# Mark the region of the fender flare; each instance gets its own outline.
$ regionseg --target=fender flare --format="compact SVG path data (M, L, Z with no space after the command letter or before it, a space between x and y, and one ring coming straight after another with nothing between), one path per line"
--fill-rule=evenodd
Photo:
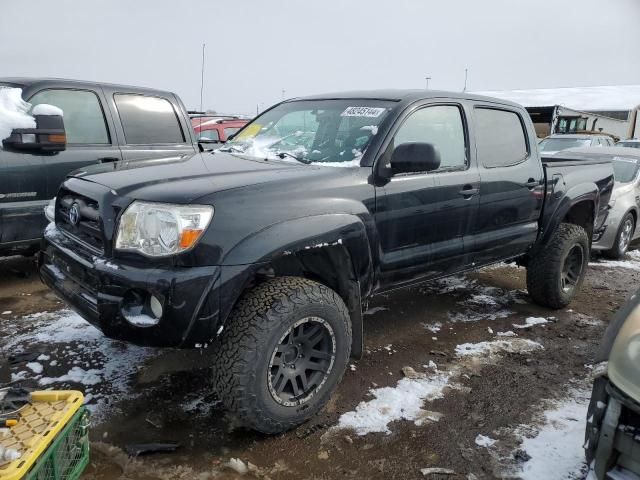
M595 222L598 217L598 213L600 200L600 195L598 187L593 183L583 183L567 190L559 201L555 204L555 209L550 215L550 221L544 228L539 243L539 247L548 244L559 225L561 224L571 209L578 204L584 202L593 202L593 218ZM554 193L549 194L554 196Z
M324 214L293 219L271 225L246 237L232 248L223 260L222 265L236 267L243 265L247 267L241 281L242 286L236 285L236 296L231 303L234 304L246 285L252 278L258 269L278 261L286 261L287 257L307 254L324 248L346 253L351 264L348 273L348 283L342 295L349 309L352 328L352 357L359 358L363 353L363 329L362 298L366 298L373 287L374 271L374 262L366 225L358 215L342 214ZM228 313L222 312L225 322Z

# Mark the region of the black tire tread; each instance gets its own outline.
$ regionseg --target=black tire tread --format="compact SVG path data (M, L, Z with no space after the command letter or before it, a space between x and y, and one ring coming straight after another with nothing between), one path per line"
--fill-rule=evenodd
M527 268L527 285L528 293L537 304L555 309L564 308L569 302L561 293L559 288L555 288L557 281L556 276L558 272L556 267L561 264L564 247L568 243L572 243L583 239L589 245L587 233L583 227L573 224L561 223L558 227L548 245L535 256L530 259ZM579 288L586 272L583 268L582 277L574 292ZM588 247L585 255L589 256Z
M244 294L232 311L224 329L218 340L214 355L214 384L221 399L228 410L245 426L267 434L277 433L291 429L301 423L300 421L278 422L270 418L260 409L254 390L256 383L255 367L257 360L260 340L266 338L271 331L280 325L282 317L293 311L294 304L333 304L342 314L348 336L348 349L351 343L351 326L348 310L342 298L334 291L322 284L308 279L297 277L277 277L258 285ZM327 399L331 392L325 392Z

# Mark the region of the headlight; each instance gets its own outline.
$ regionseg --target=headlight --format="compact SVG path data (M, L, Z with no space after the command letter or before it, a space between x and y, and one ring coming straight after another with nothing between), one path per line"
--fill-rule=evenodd
M173 255L188 250L194 246L208 226L213 216L214 211L213 207L204 205L179 205L134 201L125 211L120 218L116 238L115 249L123 251L136 251L146 256L157 257Z

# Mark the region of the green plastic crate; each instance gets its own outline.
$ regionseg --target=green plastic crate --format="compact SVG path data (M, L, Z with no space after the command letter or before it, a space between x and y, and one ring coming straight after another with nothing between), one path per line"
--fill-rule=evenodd
M27 474L24 480L75 480L79 478L89 461L89 441L88 437L89 415L86 409L82 406L65 427L56 437L51 444Z

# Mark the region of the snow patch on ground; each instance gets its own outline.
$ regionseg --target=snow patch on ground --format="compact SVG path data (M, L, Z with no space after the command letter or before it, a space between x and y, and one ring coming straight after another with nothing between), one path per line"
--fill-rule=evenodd
M588 390L573 391L569 398L555 403L552 407L544 412L544 424L538 428L534 437L530 435L531 426L523 429L528 432L522 443L521 448L532 458L522 466L519 476L524 480L582 478L587 469L583 448L586 416L589 403L590 394Z
M540 317L529 317L525 320L525 324L513 324L513 327L519 329L524 329L532 327L532 326L545 324L550 322L546 318Z
M434 323L429 324L425 323L422 323L422 326L426 329L433 333L436 333L440 331L442 327L442 325L439 321Z
M375 399L361 402L354 411L348 412L342 415L337 426L332 428L354 430L357 435L365 435L371 433L390 433L389 423L399 420L405 420L414 421L418 426L425 421L437 421L432 412L423 409L424 401L442 398L444 389L449 385L450 373L439 372L419 378L402 378L395 387L386 387L369 390Z
M596 261L589 262L590 267L616 268L620 268L636 270L640 271L640 250L635 250L627 252L625 260L608 260L604 258L600 258Z
M478 281L461 276L455 276L438 280L423 288L423 292L437 295L448 294L463 296L457 303L458 308L452 309L448 314L449 319L455 323L477 322L483 320L494 320L508 317L514 313L509 307L518 302L518 292L480 284Z
M8 334L0 342L0 351L8 351L15 353L44 350L51 359L48 364L35 363L22 372L12 374L12 380L27 380L42 386L57 388L81 388L86 395L91 395L88 405L98 421L107 397L122 399L130 392L129 383L131 377L154 353L153 349L140 347L109 339L74 312L67 310L61 310L54 312L41 312L16 318L3 325Z
M475 439L475 444L481 447L489 448L489 447L493 446L496 442L497 441L489 437L479 434Z
M498 355L501 353L513 353L524 354L533 352L545 348L539 343L531 340L518 338L510 338L503 340L486 341L477 343L467 343L456 346L455 352L459 357L472 356Z

